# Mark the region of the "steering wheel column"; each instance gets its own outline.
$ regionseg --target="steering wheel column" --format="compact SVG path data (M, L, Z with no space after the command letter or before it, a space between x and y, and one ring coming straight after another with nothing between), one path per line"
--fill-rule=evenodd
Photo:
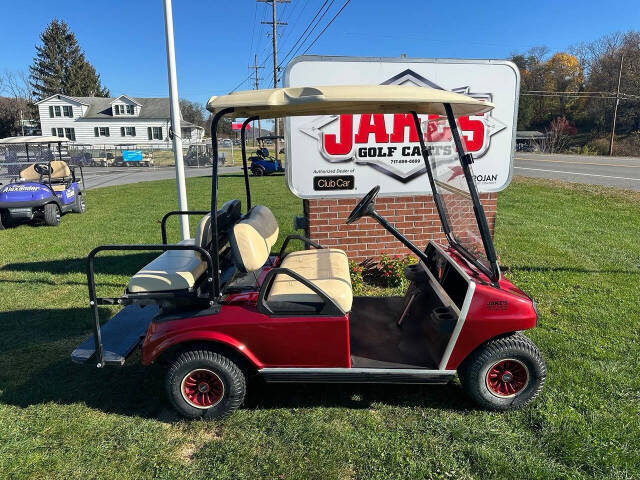
M382 217L375 211L375 200L380 190L380 186L376 186L366 194L354 208L347 218L345 224L351 224L364 217L370 217L374 219L386 230L390 233L414 253L421 260L426 261L428 260L423 251L410 241L403 235L392 225Z

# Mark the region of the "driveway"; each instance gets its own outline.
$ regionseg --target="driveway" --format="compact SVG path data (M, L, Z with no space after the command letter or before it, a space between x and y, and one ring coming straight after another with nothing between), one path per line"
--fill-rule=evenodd
M149 168L139 167L83 167L86 189L110 186L121 185L140 182L175 178L175 171L174 167L153 167ZM185 177L211 176L211 167L205 168L185 167ZM220 167L219 174L241 172L240 166L231 166L229 167Z
M514 174L518 175L561 180L578 183L585 183L617 187L640 191L640 157L616 157L533 153L515 152Z

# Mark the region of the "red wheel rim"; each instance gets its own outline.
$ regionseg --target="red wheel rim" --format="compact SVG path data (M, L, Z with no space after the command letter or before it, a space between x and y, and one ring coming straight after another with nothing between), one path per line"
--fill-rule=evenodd
M212 371L207 369L199 369L189 372L183 379L181 386L182 397L191 405L195 407L204 409L212 407L219 403L223 396L224 392L224 384L218 375Z
M494 364L488 371L486 377L487 388L495 395L501 397L508 397L515 396L526 387L529 381L529 373L527 367L519 361L514 359L504 359Z

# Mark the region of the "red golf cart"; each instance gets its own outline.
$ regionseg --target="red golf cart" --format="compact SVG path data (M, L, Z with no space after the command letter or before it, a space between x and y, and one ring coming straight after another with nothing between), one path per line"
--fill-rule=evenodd
M410 112L420 140L419 150L448 244L429 243L425 248L414 245L374 210L379 187L372 188L345 220L349 225L366 216L376 220L420 259L404 272L411 283L404 297L353 297L347 257L341 249L325 247L298 235L288 235L278 253L270 252L279 235L279 226L268 206L252 205L243 140L243 155L247 209L242 213L240 199L217 206L218 162L212 162L211 211L176 211L167 213L161 222L162 244L106 245L95 248L88 256L88 283L94 334L72 352L72 360L81 364L92 359L98 366L123 365L128 356L140 345L142 364L167 363L166 388L170 401L184 417L222 418L243 404L248 376L258 375L268 382L354 383L358 382L444 384L458 374L465 391L482 407L499 411L524 406L539 394L546 376L545 365L535 345L519 332L537 325L535 302L501 275L485 215L478 196L471 167L473 156L466 154L455 117L486 112L494 106L460 94L422 87L382 85L378 86L328 86L246 91L209 99L208 108L212 113L212 149L217 159L217 125L226 114L247 117L246 123L261 118L306 115ZM159 250L161 254L132 277L121 298L97 297L94 276L94 257L106 250ZM175 215L201 215L195 238L168 245L165 226L168 218ZM98 305L123 305L123 309L101 327L98 312ZM291 241L302 242L307 249L285 253Z

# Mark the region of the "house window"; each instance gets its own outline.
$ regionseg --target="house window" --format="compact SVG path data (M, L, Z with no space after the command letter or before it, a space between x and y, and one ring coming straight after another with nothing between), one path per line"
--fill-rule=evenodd
M94 127L94 135L95 137L104 136L109 137L110 135L109 131L109 127Z
M185 128L183 129L182 130L182 138L185 139L192 139L191 128Z
M60 117L61 115L61 110L60 106L54 106L55 117Z
M57 136L57 132L56 128L52 128L51 131L51 135L53 136Z
M49 117L52 118L54 117L54 110L53 106L50 106L48 107L49 111Z
M70 140L73 141L77 140L76 139L75 134L75 129L73 128L65 128L65 137Z
M132 115L134 114L134 106L132 105L126 105L126 110L127 114Z
M119 113L120 105L114 105L113 107L114 111L114 115L119 115Z
M135 127L121 127L120 130L121 136L136 136L136 132Z
M72 106L63 106L63 116L68 117L73 117L73 115Z
M60 137L64 137L64 129L62 128L57 128L57 136Z
M148 127L147 131L148 133L148 139L151 140L156 139L161 140L163 139L162 134L162 127Z

